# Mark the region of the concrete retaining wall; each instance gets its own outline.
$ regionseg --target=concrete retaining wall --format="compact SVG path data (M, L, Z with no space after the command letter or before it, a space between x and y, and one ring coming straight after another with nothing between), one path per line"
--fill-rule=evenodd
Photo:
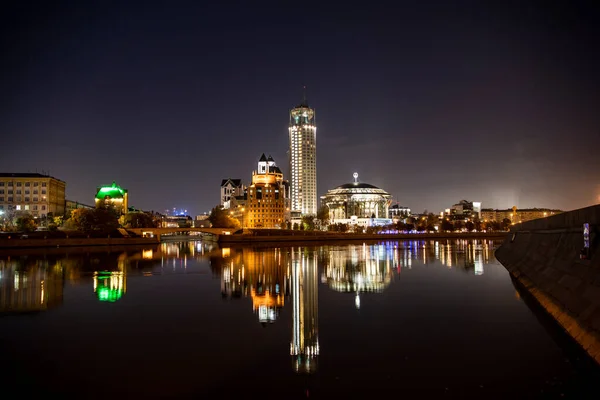
M85 246L104 246L127 245L157 244L160 243L159 239L155 237L156 238L64 238L42 239L22 239L18 238L12 239L0 239L0 251L3 249L26 248L62 247Z
M304 242L319 242L342 241L366 241L414 240L449 239L505 239L505 233L435 233L409 234L356 234L350 233L344 234L326 233L315 231L283 235L252 235L248 234L240 235L219 235L218 240L220 244L241 243L261 243Z
M507 269L567 331L600 364L600 242L599 238L600 216L600 205L598 205L523 223L514 226L503 243L496 251L496 257ZM583 223L590 223L590 246L587 259L580 258L584 245L583 231Z

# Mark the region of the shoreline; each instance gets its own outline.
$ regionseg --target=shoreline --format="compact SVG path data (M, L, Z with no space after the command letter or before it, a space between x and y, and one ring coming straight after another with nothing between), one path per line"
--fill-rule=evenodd
M219 235L217 242L224 245L235 244L287 243L295 243L304 242L314 244L315 242L340 243L363 241L377 242L395 240L420 240L443 239L504 239L508 232L482 233L435 233L413 234L337 234L314 232L305 232L301 234L285 235ZM157 237L151 238L73 238L27 239L0 239L0 252L4 250L44 248L79 247L99 247L145 245L159 245L162 241Z
M338 234L314 232L306 233L295 235L251 235L247 234L239 235L220 235L218 239L219 244L269 243L302 242L341 242L364 241L416 240L447 239L505 239L509 232L479 233L434 233L412 234Z
M5 250L19 249L46 248L76 247L103 246L118 246L141 245L156 245L160 244L160 240L155 237L153 238L61 238L39 239L36 238L26 239L17 238L13 239L0 239L0 251Z

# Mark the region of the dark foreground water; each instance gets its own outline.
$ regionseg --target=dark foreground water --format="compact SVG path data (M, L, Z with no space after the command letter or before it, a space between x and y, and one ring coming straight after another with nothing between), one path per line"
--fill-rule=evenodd
M0 253L0 395L6 398L54 395L58 398L359 398L507 398L600 398L598 370L514 284L506 270L492 257L498 241L450 241L409 241L311 247L217 248L214 244L198 242L167 243L151 248L44 250Z

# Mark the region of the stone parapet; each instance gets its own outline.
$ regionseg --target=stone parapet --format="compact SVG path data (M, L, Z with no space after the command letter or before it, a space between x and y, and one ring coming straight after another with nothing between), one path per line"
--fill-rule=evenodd
M514 225L501 246L496 251L495 256L507 269L559 323L596 361L600 363L600 255L600 243L598 237L600 222L600 205L572 211L545 218ZM589 249L584 251L583 223L590 224Z

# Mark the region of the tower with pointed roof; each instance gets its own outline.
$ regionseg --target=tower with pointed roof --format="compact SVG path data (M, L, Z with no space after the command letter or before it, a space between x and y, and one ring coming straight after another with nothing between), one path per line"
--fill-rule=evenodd
M283 174L271 156L267 157L263 153L258 162L258 169L252 173L252 183L247 189L247 198L245 206L241 211L242 213L240 222L243 228L283 228L289 220L289 211L288 182L284 179Z
M306 100L305 92L301 103L290 111L289 128L289 153L290 169L291 203L292 211L304 215L316 215L317 209L317 177L316 154L316 136L315 113L314 109L310 108Z

